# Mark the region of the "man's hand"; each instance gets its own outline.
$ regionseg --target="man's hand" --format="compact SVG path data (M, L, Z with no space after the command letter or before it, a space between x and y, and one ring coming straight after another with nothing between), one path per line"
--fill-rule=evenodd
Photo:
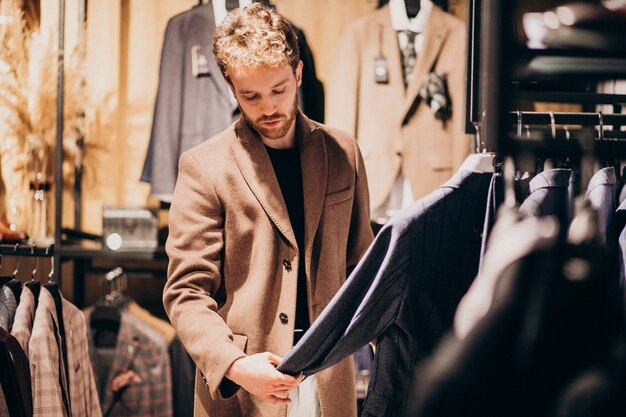
M303 378L302 374L295 377L283 374L274 368L283 359L269 352L265 352L244 357L237 360L231 365L225 375L229 379L237 384L250 393L265 399L275 404L287 404L292 401L287 397L289 392L293 389L297 387Z

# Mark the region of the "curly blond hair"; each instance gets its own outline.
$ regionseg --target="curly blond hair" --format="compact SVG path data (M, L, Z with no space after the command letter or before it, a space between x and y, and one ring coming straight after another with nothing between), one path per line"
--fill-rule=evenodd
M282 16L272 9L260 3L254 3L250 6L235 10L227 15L223 22L217 27L213 37L214 44L213 49L219 67L226 80L230 83L230 75L232 70L240 66L251 67L266 66L277 67L287 64L295 71L299 61L299 53L297 37L291 26Z

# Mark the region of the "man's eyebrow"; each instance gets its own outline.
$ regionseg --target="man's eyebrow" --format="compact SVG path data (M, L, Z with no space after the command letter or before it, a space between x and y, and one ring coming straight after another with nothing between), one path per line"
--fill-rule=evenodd
M281 81L280 81L271 88L274 89L282 86L288 82L290 80L287 78ZM243 90L239 90L239 93L242 94L246 95L249 94L253 94L257 92L255 91Z

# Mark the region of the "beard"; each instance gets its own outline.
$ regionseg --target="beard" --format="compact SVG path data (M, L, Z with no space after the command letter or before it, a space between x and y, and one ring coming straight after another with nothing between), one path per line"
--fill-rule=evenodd
M269 139L282 139L288 132L295 120L295 117L298 111L298 106L299 102L298 97L296 93L293 104L289 114L276 113L268 116L263 116L253 121L242 109L242 114L245 120L263 137ZM281 123L274 127L268 127L262 124L265 122L276 120L281 120Z

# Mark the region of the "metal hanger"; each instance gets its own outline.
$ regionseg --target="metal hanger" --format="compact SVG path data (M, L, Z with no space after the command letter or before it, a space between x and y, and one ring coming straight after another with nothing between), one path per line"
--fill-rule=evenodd
M38 300L39 296L40 293L41 285L36 279L35 275L31 273L31 280L24 285L33 293L33 294L35 302L35 308L38 304ZM14 274L17 275L17 274L19 267L19 254L18 256L18 260ZM31 249L33 254L34 252L34 247ZM16 254L17 252L17 247L20 244L16 245Z

